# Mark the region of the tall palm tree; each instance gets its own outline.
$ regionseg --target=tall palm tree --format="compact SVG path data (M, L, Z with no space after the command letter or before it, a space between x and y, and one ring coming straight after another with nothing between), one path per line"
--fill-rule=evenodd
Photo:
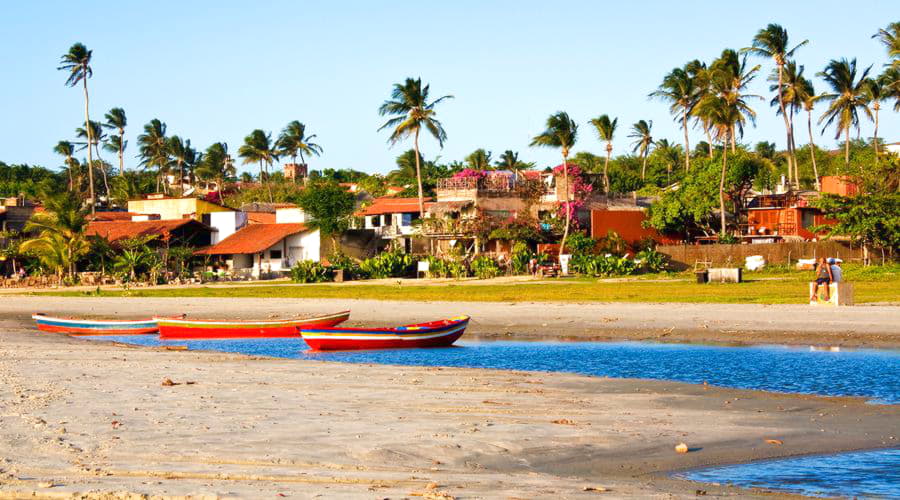
M422 85L421 78L407 78L403 84L394 84L391 94L391 99L384 102L379 109L380 116L394 116L386 122L377 130L391 129L391 134L388 140L392 145L412 135L414 139L414 147L416 163L416 172L420 213L425 215L419 148L419 136L423 127L437 140L441 149L446 138L446 134L441 123L435 117L435 106L442 101L454 97L448 94L429 102L430 84Z
M838 139L843 131L845 138L845 166L849 168L850 127L859 127L859 112L861 111L871 118L871 113L867 106L864 91L865 81L872 66L867 67L857 78L857 62L855 58L849 62L843 58L839 60L831 60L824 70L818 74L831 88L832 92L823 94L820 98L830 102L829 107L818 121L819 125L825 122L823 131L834 123L836 130L835 139Z
M249 135L244 138L244 143L238 148L238 154L243 160L243 164L255 162L259 163L260 175L260 182L265 184L268 191L270 202L274 202L271 186L268 181L268 167L272 165L278 158L278 154L272 141L271 133L267 133L260 129L255 129Z
M112 152L117 152L119 160L119 172L120 176L124 175L125 170L124 165L124 151L127 145L127 140L124 139L124 130L127 125L127 120L124 109L116 107L106 113L104 126L102 127L117 131L117 135L112 135L107 145L111 147L106 149ZM112 148L116 147L117 151Z
M651 132L653 121L640 120L632 125L631 133L628 137L636 139L633 143L633 152L637 152L642 158L641 180L645 180L647 162L649 151L654 142Z
M155 118L144 126L144 133L138 136L138 141L142 166L146 168L151 168L155 167L157 169L156 182L156 190L159 191L163 175L169 167L170 159L168 148L168 140L166 134L166 124ZM162 183L163 189L166 189L165 183Z
M681 116L682 125L684 136L685 172L690 171L690 150L688 130L688 117L697 102L697 91L694 78L683 68L675 68L665 76L662 83L657 90L651 93L649 97L655 97L670 103L670 113L676 117Z
M878 78L884 90L886 99L895 99L893 109L895 112L900 110L900 67L890 67L885 69L883 73Z
M776 69L769 77L769 81L776 82L770 85L770 91L777 92L770 102L770 106L777 107L776 114L781 115L781 109L786 109L788 113L788 138L789 142L788 153L788 179L793 184L799 185L799 166L796 160L796 148L793 117L802 106L801 91L800 87L803 69L803 65L799 66L793 61L787 61L780 75ZM781 89L776 89L780 83ZM791 157L791 151L795 153Z
M92 69L90 65L92 56L92 51L87 49L82 43L76 43L72 45L67 53L61 56L60 65L57 69L70 72L65 85L72 87L82 83L83 87L85 118L85 128L90 133L89 97L87 81L92 75ZM91 212L94 213L94 206L95 202L93 176L93 161L91 149L88 147L88 166L89 188ZM92 142L93 138L88 136L88 143Z
M900 22L894 22L881 29L871 37L880 40L887 50L888 54L892 61L889 65L895 68L900 68Z
M176 135L169 137L167 146L168 152L178 172L178 183L179 195L183 195L184 191L184 169L185 165L189 159L191 152L190 140L184 140Z
M606 159L604 165L603 175L604 183L604 190L607 197L610 193L610 184L608 176L608 167L613 148L612 143L617 125L617 118L611 119L605 114L591 120L588 122L594 126L600 140L606 142Z
M66 168L68 175L68 190L72 191L74 186L73 167L73 155L75 151L73 144L68 141L59 141L53 149L54 152L64 157Z
M808 44L808 40L804 40L790 49L788 31L778 24L772 23L758 32L754 38L751 47L744 48L742 51L758 56L772 59L776 66L778 75L777 80L778 100L780 111L785 121L789 166L789 172L792 168L796 171L796 157L793 145L793 131L789 116L787 112L783 92L783 78L784 68L788 61L800 47Z
M655 141L654 155L663 158L666 164L667 176L667 185L671 182L670 178L673 170L678 167L678 162L681 157L681 146L673 144L668 139L664 138Z
M725 49L720 56L710 66L710 79L711 93L725 99L728 103L737 112L735 116L736 120L732 123L732 129L728 135L732 152L736 152L736 140L738 135L743 136L744 124L748 121L755 124L755 113L747 102L748 98L763 99L761 96L745 93L746 89L755 77L760 68L759 64L750 68L747 62L747 56L742 57L735 51L731 49Z
M84 139L83 146L81 149L87 148L90 156L90 151L93 147L95 151L97 159L93 168L98 168L101 173L106 195L109 196L109 184L105 164L100 156L100 143L106 139L106 135L103 131L101 123L92 120L88 122L90 126L86 129L82 127L76 128L76 137Z
M491 163L491 152L479 147L465 158L465 161L472 170L486 170L490 169Z
M569 167L568 156L577 139L577 124L571 119L567 113L560 111L548 117L544 131L532 139L530 146L535 147L544 147L559 148L563 157L563 172L565 188L565 222L564 231L559 250L559 255L563 254L570 227L572 208L569 203L571 190L568 173Z
M227 143L221 142L217 142L208 147L199 164L197 170L197 175L201 178L207 180L213 179L217 184L218 190L220 193L224 187L225 179L236 176L236 170L232 159L228 152L228 147Z
M710 125L705 117L701 116L696 113L696 104L706 96L714 91L711 85L711 79L712 73L705 63L698 60L694 60L687 63L684 68L687 73L693 80L695 89L694 98L694 106L690 113L695 119L701 127L706 137L706 141L701 141L697 144L695 152L699 155L704 148L699 146L705 146L709 158L713 158L713 141L711 136Z
M745 111L740 104L732 100L729 95L721 92L708 96L698 103L698 111L709 120L714 138L722 142L722 165L719 190L720 212L721 223L720 234L725 236L726 230L726 222L724 196L724 189L727 170L728 145L730 140L730 136L735 132L736 126L743 118Z
M863 90L864 96L874 116L873 146L876 154L876 161L878 161L879 147L878 137L879 119L879 112L881 108L881 102L888 97L886 94L880 78L868 78L864 81Z
M71 192L54 194L47 193L43 197L45 211L34 214L25 226L25 231L38 236L24 242L21 247L21 251L32 251L38 254L43 261L57 268L58 274L68 273L70 278L74 277L78 260L88 253L89 247L85 234L87 223L85 211L78 196Z
M304 154L308 156L319 156L323 151L321 146L311 141L316 138L316 134L306 135L306 125L296 120L289 123L282 131L276 143L281 155L291 157L292 163L296 163L296 159L299 154L301 163L305 163Z
M809 146L815 181L816 190L820 192L821 188L820 180L817 168L816 153L816 149L813 138L812 118L812 114L815 104L820 97L816 93L812 81L806 78L802 74L804 69L802 65L798 71L797 86L797 96L803 108L807 113L807 119L809 139Z

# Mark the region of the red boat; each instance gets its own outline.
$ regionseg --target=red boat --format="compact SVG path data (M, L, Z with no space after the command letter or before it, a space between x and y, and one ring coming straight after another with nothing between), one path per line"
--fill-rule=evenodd
M158 329L157 318L137 320L91 320L85 319L52 317L39 312L31 316L35 321L38 329L47 332L61 333L78 336L83 335L127 335L150 334L156 333Z
M312 350L346 350L402 348L437 347L449 346L462 336L469 322L468 315L454 318L424 323L388 328L321 328L305 327L301 328L301 335Z
M314 317L283 320L250 321L232 320L195 320L158 318L158 322L160 338L165 340L174 339L186 340L199 339L256 338L297 337L301 327L318 328L331 327L347 320L350 314L350 310L332 314Z

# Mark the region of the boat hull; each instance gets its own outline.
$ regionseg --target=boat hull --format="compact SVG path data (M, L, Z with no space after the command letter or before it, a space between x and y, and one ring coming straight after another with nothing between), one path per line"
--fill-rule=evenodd
M353 350L443 347L450 346L463 335L470 319L465 317L436 322L393 328L369 329L341 328L326 328L322 329L302 328L300 333L310 349L318 351L333 350Z
M38 329L45 332L60 333L77 336L94 335L136 335L157 333L158 329L157 319L150 319L126 321L116 320L88 320L72 318L57 318L39 314L32 315Z
M158 319L160 338L164 340L226 339L249 338L271 338L298 337L300 328L322 328L334 326L343 322L349 318L350 311L344 311L339 313L303 319L271 321L227 321L197 320L180 320Z

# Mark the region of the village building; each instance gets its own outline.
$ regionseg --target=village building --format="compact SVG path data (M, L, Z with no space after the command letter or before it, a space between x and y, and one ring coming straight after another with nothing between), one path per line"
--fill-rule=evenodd
M812 191L788 191L783 193L758 195L752 198L747 204L747 222L742 227L742 240L752 243L770 243L782 241L793 241L816 240L825 233L813 231L816 226L823 226L836 223L810 204L820 196L820 192ZM824 176L820 178L821 192L845 196L853 196L859 193L859 188L849 176Z
M156 216L161 220L172 220L190 218L201 220L205 213L232 211L232 209L197 198L187 197L176 198L159 195L150 195L141 200L128 200L127 207L128 212L145 215L149 217Z
M419 198L400 198L389 196L384 197L376 198L367 206L356 215L363 218L361 229L371 231L379 238L391 242L408 252L412 251L413 237L417 229L412 223L420 218ZM425 198L426 211L432 203L431 198Z
M216 231L209 226L193 219L163 220L145 220L141 221L127 220L101 220L90 221L84 233L88 236L97 236L105 239L113 244L120 244L125 240L141 237L154 236L148 243L151 247L160 245L201 247L210 245Z

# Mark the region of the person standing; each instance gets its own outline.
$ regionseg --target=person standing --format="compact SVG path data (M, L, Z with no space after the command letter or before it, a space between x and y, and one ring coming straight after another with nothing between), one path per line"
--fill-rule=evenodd
M833 281L833 275L829 264L825 257L822 257L819 261L816 268L816 279L810 299L811 303L817 302L818 292L818 288L824 284L825 289L825 300L826 302L830 300L830 285Z

